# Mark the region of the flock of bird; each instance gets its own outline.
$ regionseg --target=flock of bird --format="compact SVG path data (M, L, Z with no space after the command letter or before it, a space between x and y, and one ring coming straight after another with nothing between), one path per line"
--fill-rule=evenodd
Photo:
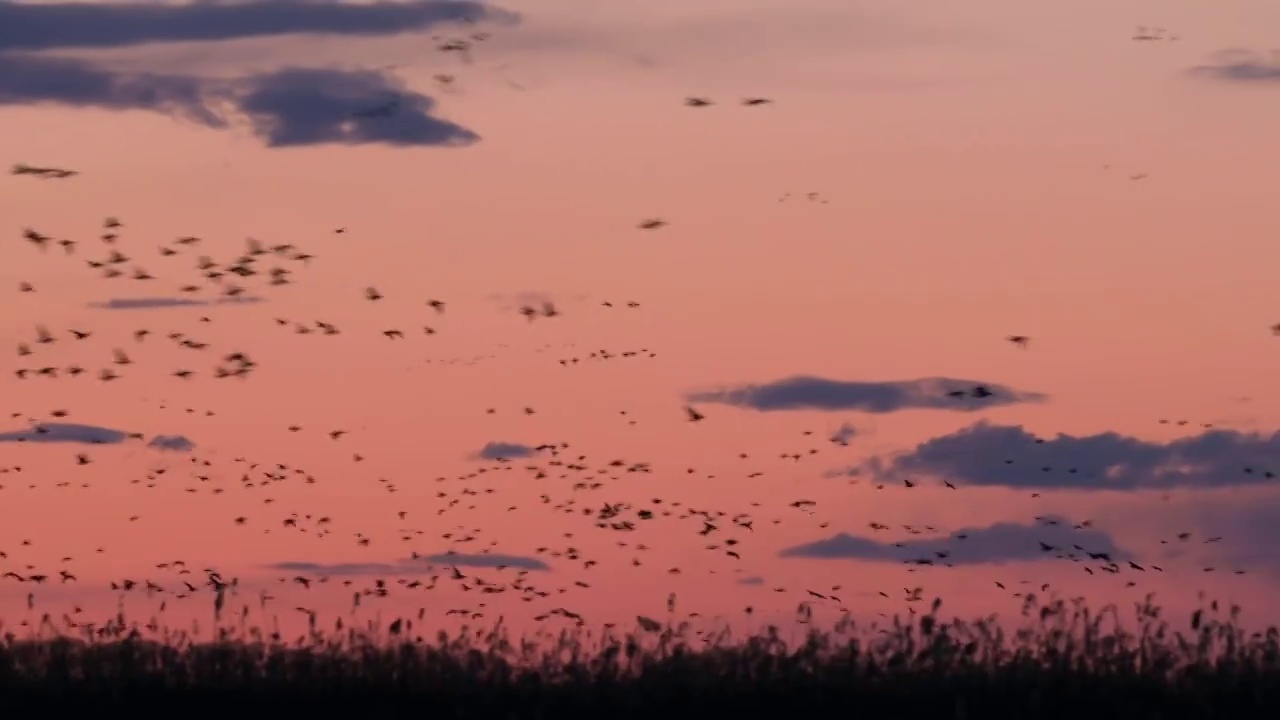
M656 497L637 501L626 481L663 472L714 479L716 475L693 468L660 468L648 461L597 459L571 451L568 442L537 445L522 466L516 457L493 456L490 463L457 477L436 477L434 521L407 528L406 520L424 513L422 508L393 509L399 542L419 544L434 535L451 549L429 558L407 553L428 577L375 577L356 591L356 596L385 596L393 586L426 591L446 582L482 595L509 593L528 603L546 601L558 606L538 614L583 619L582 614L567 610L557 596L593 586L583 578L548 584L543 579L567 577L570 567L585 572L602 563L576 531L563 533L562 543L536 547L532 557L554 562L557 572L542 575L520 567L521 561L483 563L498 573L514 571L512 579L501 581L459 569L479 558L500 558L496 540L485 540L485 528L458 525L441 532L428 529L442 518L502 502L501 486L492 481L521 470L529 479L546 487L537 501L544 510L620 536L614 543L632 567L646 566L650 546L639 540L650 526L677 523L704 552L720 555L736 578L757 577L750 569L756 527L809 517L818 531L830 527L830 520L816 520L817 501L801 498L720 508L695 507L679 499ZM250 239L241 252L219 259L203 254L203 239L186 235L158 247L166 271L144 269L133 257L141 253L125 238L125 224L117 218L105 219L95 250L27 228L21 233L35 252L48 254L58 247L66 261L109 282L167 283L182 294L235 301L300 281L314 255L291 244L268 246ZM129 345L104 343L92 327L54 328L36 323L30 337L16 342L15 380L94 377L103 382L125 381L139 373L154 373L142 356L156 334L202 362L166 371L180 380L250 378L260 362L244 350L216 347L200 339L197 328L160 332L141 326L127 335ZM230 461L191 450L187 494L223 494L236 485L245 490L271 490L283 483L318 484L326 473L288 463L259 461L240 455ZM158 564L176 578L118 579L110 587L119 592L165 593L180 600L210 589L218 594L239 584L209 567L198 583L184 560ZM1037 542L1044 557L1079 563L1086 574L1164 572L1160 565L1113 558L1109 552L1055 537ZM335 534L336 516L297 512L276 513L260 519L241 513L226 519L230 526L325 537ZM49 569L21 563L5 569L4 578L20 583L75 582L78 576L68 567ZM61 430L73 411L58 409L41 414L9 411L10 421L26 421L30 441ZM776 593L799 593L804 607L817 603L848 611L838 584L804 588L774 587ZM350 330L323 320L300 321L275 316L268 323L302 334L341 335ZM346 428L310 428L297 423L280 429L291 434L311 434L313 443L348 443L353 432ZM950 550L935 549L913 555L906 549L902 561L914 571L926 566L953 567ZM129 482L151 488L182 471L166 458ZM81 363L66 365L40 362L49 347L68 343L81 350ZM530 321L567 316L550 301L537 306L523 303L517 311ZM902 532L909 536L936 537L939 528L869 523L872 533ZM305 590L331 583L330 576L300 573L279 580ZM796 462L822 455L822 446L811 444L777 453L778 459ZM420 303L424 313L440 319L454 311L452 302L425 296ZM895 592L876 590L877 596L913 603L922 600L922 585ZM992 389L979 385L945 391L950 398L992 398ZM606 350L558 360L562 366L616 357ZM395 341L407 341L409 329L378 327L370 330ZM348 539L362 548L373 544L379 534L353 531ZM709 420L704 410L685 405L684 421L698 423ZM84 469L97 461L88 451L72 453L71 463ZM363 302L378 304L387 296L372 285L361 293ZM90 487L96 478L87 473L79 482L64 478L56 487ZM0 466L0 480L22 478L23 466ZM838 431L825 439L834 449L849 446L848 436ZM1004 339L1020 350L1029 350L1031 338L1014 334ZM616 353L622 357L658 357L646 348ZM0 560L20 563L21 552L0 549ZM537 512L516 503L501 508L512 515ZM392 495L400 490L395 482L382 477L379 488ZM38 293L33 282L18 280L18 293ZM473 618L484 616L483 605L455 613ZM193 275L177 282L168 279L184 266ZM1050 472L1053 468L1030 460L1028 471ZM1053 515L1039 520L1048 529L1064 522ZM332 581L349 588L362 580L346 577ZM216 322L212 311L196 320L198 326ZM365 462L365 453L352 447L351 462ZM684 572L678 563L661 568L673 576ZM920 481L903 479L900 490L916 489ZM1027 462L1026 458L992 458L993 463ZM187 407L186 413L213 416L214 411ZM797 439L812 441L816 432L803 429ZM995 588L1007 591L1009 580L991 580ZM434 326L422 325L420 336L437 334ZM132 433L126 442L145 443L143 434ZM948 542L964 543L966 533L950 535ZM753 468L744 478L760 478L766 471ZM1075 531L1093 527L1088 520L1071 525ZM642 304L627 300L621 307L637 311ZM1182 532L1174 542L1189 542L1192 533ZM535 407L522 407L524 416L536 415ZM750 461L754 455L743 451L736 459ZM276 499L264 496L262 503L270 508ZM944 477L942 487L960 489Z
M405 552L418 570L375 577L329 575L300 570L276 579L303 592L329 584L347 587L355 599L386 596L394 589L424 592L447 584L484 598L446 614L482 618L493 596L504 594L537 606L535 619L564 618L580 624L587 620L561 597L593 587L590 571L608 560L599 549L611 545L634 569L656 563L669 576L686 572L681 561L651 560L650 536L666 540L683 531L692 550L717 556L713 566L743 584L767 584L752 559L769 550L754 538L758 527L808 521L818 530L830 528L831 520L818 517L816 500L778 496L776 502L726 502L720 507L704 507L645 491L643 478L656 474L713 479L716 475L694 467L663 467L648 461L593 457L559 441L521 450L516 457L495 456L464 475L435 477L434 504L428 507L387 507L387 525L378 531L343 528L342 515L277 510L274 492L287 484L308 488L348 472L342 468L317 469L239 455L230 460L194 447L177 464L165 453L130 483L152 489L186 473L185 493L221 495L234 488L262 495L263 515L233 514L224 519L230 530L300 533L319 539L333 536L366 548L391 540L410 546L443 541L450 549L434 555ZM164 331L140 326L123 338L107 339L91 327L54 328L34 321L30 336L17 339L12 381L64 380L84 376L105 383L126 382L140 375L166 374L182 381L251 380L261 361L243 348L219 348L201 337L200 327L216 323L218 303L254 303L281 287L300 283L319 254L291 244L268 245L250 238L241 250L219 257L200 236L181 236L150 250L133 243L121 218L105 218L95 242L55 237L30 226L19 235L35 254L60 255L69 267L110 283L141 283L198 300L210 309L191 327ZM220 606L240 581L217 567L199 568L181 559L156 563L154 577L113 579L108 587L119 594L138 592L178 600L208 595ZM536 572L528 558L503 555L484 527L445 524L447 516L462 516L483 506L499 508L526 523L545 523L535 514L550 513L562 517L557 539L533 550L532 559L548 565L553 572ZM1065 521L1048 514L1037 519L1047 533L1035 547L1044 558L1076 563L1082 575L1123 575L1125 587L1136 587L1142 574L1166 572L1162 565L1121 558L1060 533ZM268 317L264 324L302 335L334 336L364 333L399 343L443 333L440 321L456 312L455 303L435 297L417 298L426 320L417 327L345 327L321 318ZM24 558L36 541L28 538L0 551L4 580L27 585L78 583L71 555L57 567L42 567ZM64 431L75 414L67 409L39 412L5 409L20 443ZM797 598L803 609L821 606L850 612L846 585L828 581L808 587L771 583L773 592ZM850 445L842 430L823 436L806 428L775 457L795 464ZM347 448L352 464L367 460L350 429L291 424L279 431ZM45 485L26 473L12 444L0 444L0 490L34 489ZM932 538L959 547L969 536L932 527L871 522L870 532ZM939 547L912 555L906 540L898 542L908 572L953 567L952 549ZM84 475L65 474L56 488L87 488L106 479L95 475L95 453L81 450L68 459ZM504 501L501 478L521 473L540 490L535 508ZM561 366L620 358L657 358L658 352L646 348L576 353L557 359ZM520 304L516 311L530 322L573 322L572 314L547 300ZM186 366L155 368L146 361L150 344L166 340L192 358ZM907 604L923 602L924 585L899 588L859 588L859 592ZM1035 588L1050 592L1051 584L1001 577L988 580L994 588L1021 597ZM44 179L74 179L76 170L16 164L11 174ZM438 50L465 56L489 35L475 33L465 39L438 39ZM1027 458L991 457L992 465L1025 463L1029 472L1051 472L1029 446ZM979 385L944 391L951 399L982 400L993 396L993 389ZM702 408L673 408L672 418L691 423L715 422ZM76 347L77 360L68 365L44 359L52 346ZM638 300L606 300L602 311L643 312ZM397 100L356 111L363 118L397 113ZM376 305L388 296L382 289L368 285L358 299ZM1134 40L1178 39L1158 29L1142 28ZM920 481L907 479L897 486L876 483L877 491L911 491ZM1032 338L1014 333L1004 339L1020 351L1030 350ZM669 225L663 218L647 218L636 228L652 232ZM40 295L36 282L18 277L16 292ZM690 96L684 104L699 109L716 104L708 97ZM400 490L395 481L380 477L376 489L393 495ZM1187 543L1199 538L1189 531L1160 542ZM748 97L742 106L768 106L770 98ZM1092 529L1093 522L1065 523L1071 532ZM762 464L742 473L745 478L762 477ZM186 407L187 414L213 416L215 411ZM146 443L144 434L125 437L125 443ZM332 229L336 239L350 235L347 227ZM456 82L453 75L436 75L442 85ZM944 477L941 486L950 491L961 489ZM755 461L754 453L742 452L736 460ZM807 194L809 202L826 202L816 193ZM536 408L522 407L518 412L535 416ZM88 445L115 442L90 438ZM1280 337L1280 322L1270 329Z

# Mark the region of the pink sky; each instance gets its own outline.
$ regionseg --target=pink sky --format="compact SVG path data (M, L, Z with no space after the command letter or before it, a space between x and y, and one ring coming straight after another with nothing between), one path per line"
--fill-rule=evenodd
M81 584L37 591L51 601L111 607L108 579L163 577L153 564L178 558L256 583L275 582L271 562L392 563L417 553L492 551L524 556L574 545L596 568L552 556L536 584L569 592L527 604L491 595L492 606L515 617L566 605L603 619L659 609L672 588L701 613L732 615L748 604L785 618L809 590L838 585L859 613L903 611L902 588L920 585L975 613L1015 609L993 582L1050 582L1062 593L1126 601L1156 589L1183 603L1200 588L1242 599L1274 583L1280 498L1268 488L1105 493L941 486L926 477L913 489L827 475L984 421L1046 436L1115 433L1159 444L1196 434L1199 422L1269 436L1274 432L1276 285L1275 150L1280 74L1245 82L1192 71L1234 48L1267 52L1280 7L1266 0L1216 5L1191 0L1089 1L1057 6L1001 0L898 2L738 0L626 3L538 0L518 5L519 23L494 23L467 65L429 39L473 31L447 26L383 37L281 35L204 43L145 43L102 49L11 50L0 32L0 76L7 58L77 57L119 76L243 77L288 67L385 69L438 102L434 113L481 136L467 147L314 144L271 148L238 119L222 130L152 111L114 111L59 102L6 102L0 78L0 162L76 168L74 179L0 176L0 333L10 345L33 341L39 323L59 336L37 359L11 356L0 382L1 433L65 408L68 422L192 439L194 453L164 453L139 447L0 444L0 465L25 468L0 476L0 567L23 574L72 568ZM902 524L946 533L1048 515L1084 520L1163 574L1089 577L1066 561L909 570L899 563L779 558L779 550L841 534L907 540ZM1047 395L1047 400L974 411L756 411L703 402L704 423L684 420L685 393L723 386L762 384L798 375L871 383L945 376ZM170 297L195 278L195 256L231 260L250 238L293 245L317 258L296 270L296 285L265 289L261 305L106 311L87 304L129 297ZM752 533L723 521L719 535L741 539L741 561L704 549L698 520L655 519L635 533L613 533L539 503L541 493L587 506L653 499L756 518ZM524 466L455 479L493 463L472 458L487 442L567 442L593 473L613 460L651 463L651 475L613 471L603 490L573 491L571 479L534 479ZM104 216L123 220L117 245L159 280L99 279L82 261L106 253L97 236ZM116 346L138 360L119 381L15 379L9 369L78 363L96 373ZM238 458L303 467L319 481L240 490ZM208 377L216 354L247 351L261 367L244 381ZM79 258L38 251L20 238L23 227L81 242ZM291 512L332 517L332 533L322 539L280 526ZM516 311L526 295L553 299L564 315L527 322ZM341 336L296 335L272 319L334 322ZM559 358L644 349L657 354L561 367ZM163 258L156 249L185 234L203 237L203 247ZM1159 541L1193 531L1189 555L1169 558ZM21 606L29 586L3 581L0 605ZM1164 27L1179 40L1131 41L1136 26ZM180 350L162 336L178 330L211 348ZM844 448L823 441L846 422L858 432ZM151 488L130 482L156 466L173 468ZM442 533L472 530L478 542L452 546ZM210 461L207 483L194 479L191 458ZM1011 333L1033 337L1026 353L1003 341ZM634 227L648 216L671 221L653 233ZM718 101L706 109L683 106L690 94ZM776 103L742 108L737 100L758 94ZM787 505L800 497L818 502L811 515ZM143 326L157 334L139 347L129 335ZM458 77L448 92L431 79L442 72ZM370 284L387 296L375 305L361 296ZM442 317L423 304L431 297L448 301ZM190 382L169 376L183 366L199 372ZM437 608L470 598L450 589ZM388 328L406 329L404 342L380 336ZM820 449L797 463L778 455ZM651 546L637 556L616 540ZM78 343L69 328L95 332Z

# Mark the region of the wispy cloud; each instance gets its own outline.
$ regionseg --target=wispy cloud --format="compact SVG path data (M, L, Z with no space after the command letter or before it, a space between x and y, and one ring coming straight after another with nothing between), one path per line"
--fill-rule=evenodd
M993 406L1044 401L1047 396L1038 393L1022 392L996 384L979 381L938 377L899 381L874 382L842 381L809 376L797 376L767 383L727 387L690 393L686 398L693 402L724 404L761 411L805 410L838 411L854 410L872 413L887 413L910 409L941 409L968 412ZM991 394L980 397L969 394L976 387L981 387ZM958 398L947 393L966 393Z
M1196 66L1190 69L1191 74L1229 81L1260 83L1280 83L1280 51L1274 51L1269 55L1247 50L1234 49L1221 52L1216 55L1212 63Z
M843 423L831 436L831 440L840 444L846 445L858 434L858 430L852 425L848 423Z
M368 576L425 573L430 570L424 565L405 562L392 564L388 563L322 563L298 561L287 561L268 565L267 569L296 573L320 575L363 575Z
M549 565L534 557L500 554L487 554L441 553L424 557L425 562L447 565L478 567L495 567L502 566L528 570L546 571L550 569Z
M1063 434L1042 439L1018 426L1003 426L981 422L962 430L925 441L909 452L891 458L873 457L859 469L879 479L889 481L924 476L948 480L954 484L1044 489L1105 490L1127 491L1148 489L1207 488L1279 483L1280 469L1280 432L1267 435L1218 429L1164 442L1147 441L1110 432L1077 437Z
M1028 524L1004 522L982 527L963 528L944 536L917 538L898 541L883 541L872 538L841 533L827 539L784 549L779 555L785 558L854 559L872 562L908 562L927 560L938 564L971 565L1034 561L1063 557L1090 560L1088 553L1105 554L1116 561L1132 559L1130 553L1118 547L1108 534L1094 529L1081 528L1061 516L1047 516Z
M324 563L301 561L289 561L272 564L267 568L282 571L321 575L409 575L436 572L442 567L455 567L512 568L523 570L548 571L551 567L536 558L524 556L497 554L458 554L441 553L432 555L408 558L389 563Z
M250 296L241 296L233 298L229 297L205 300L201 299L165 297L159 298L119 298L103 301L90 303L89 307L97 309L118 310L138 310L180 307L197 307L219 305L254 304L265 301L262 297Z

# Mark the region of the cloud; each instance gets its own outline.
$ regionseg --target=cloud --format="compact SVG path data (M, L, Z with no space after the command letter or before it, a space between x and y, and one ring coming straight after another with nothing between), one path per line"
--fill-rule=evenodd
M1042 394L1016 391L999 385L977 381L938 377L901 381L873 382L840 381L808 376L798 376L758 385L745 385L691 393L686 396L690 402L716 403L748 408L761 411L796 410L855 410L874 413L886 413L909 409L942 409L969 412L987 407L1023 402L1038 402L1047 398ZM978 385L992 393L986 397L949 397L948 392L969 391Z
M841 425L837 430L833 432L830 439L833 441L846 446L858 433L858 430L852 425L846 422Z
M738 580L736 584L751 586L760 586L765 584L764 578L759 576L750 576Z
M442 553L429 556L423 558L426 562L459 566L482 567L491 567L504 566L522 569L543 571L551 569L548 565L538 559L530 557L499 554L482 554Z
M479 140L479 135L459 125L432 116L435 103L430 97L407 89L394 76L374 71L291 68L239 80L233 83L234 101L240 112L249 118L255 135L272 148L327 143L379 143L392 145L459 146L471 144ZM394 109L388 114L360 116L361 111L394 102Z
M415 559L408 558L391 563L321 563L297 561L279 562L266 567L275 570L323 575L398 575L421 574L438 571L440 566L475 567L495 568L499 566L527 570L545 571L551 568L537 558L498 554L456 554L442 553Z
M352 144L375 143L405 146L461 146L479 141L479 136L464 127L433 116L435 100L410 89L394 76L379 71L313 68L288 68L232 79L149 73L117 73L83 60L0 53L0 105L49 103L116 110L143 110L156 112L214 129L227 129L238 119L245 120L253 134L271 148L323 144ZM385 114L368 114L364 111L384 107L392 108Z
M288 68L230 79L158 72L119 72L83 59L45 54L37 51L121 47L153 42L214 41L291 34L387 35L425 29L440 23L477 19L517 22L519 16L476 2L417 1L350 4L331 0L252 0L238 3L217 0L182 4L126 3L0 3L0 105L56 104L114 110L141 110L156 112L213 129L226 129L241 121L271 148L331 143L342 144L373 143L406 146L460 146L480 140L473 131L434 116L434 99L409 89L386 72L332 68ZM379 107L394 108L383 115L363 112Z
M148 442L148 447L166 451L185 452L195 449L195 443L184 436L176 435L157 435Z
M115 73L84 60L19 54L0 54L0 105L54 103L117 110L137 109L159 112L211 127L224 127L226 122L222 115L210 105L212 87L217 82L193 76Z
M220 305L253 304L265 301L262 297L248 296L237 296L207 300L187 298L118 298L105 301L89 303L89 307L97 309L120 310L134 310L179 307L198 307Z
M963 528L943 537L918 538L897 542L881 541L871 538L840 533L828 539L784 549L779 555L784 558L853 559L874 562L906 562L927 559L940 564L971 565L1034 561L1058 557L1089 559L1088 553L1107 553L1112 560L1128 560L1133 556L1117 546L1107 533L1087 528L1077 529L1073 522L1058 516L1046 516L1031 524L1004 522L978 528ZM1053 549L1045 550L1040 543L1049 544ZM946 558L939 557L938 553L946 553Z
M1110 432L1078 437L1062 434L1049 438L1039 438L1018 426L1002 426L981 422L956 432L926 440L913 450L890 459L874 457L860 468L878 479L891 481L918 476L941 478L956 484L1046 489L1103 490L1159 490L1177 488L1211 488L1280 483L1280 432L1267 435L1226 430L1212 430L1162 443L1143 440Z
M526 305L540 306L545 303L551 303L559 307L563 307L570 303L590 302L598 306L600 300L593 300L590 295L584 293L566 294L535 290L523 290L512 292L493 292L486 295L485 298L504 310L514 311Z
M475 454L475 458L491 460L511 459L532 457L537 451L531 446L518 443L500 442L489 442Z
M30 3L0 2L0 51L122 47L155 42L213 41L295 34L335 34L359 36L391 35L469 19L516 22L518 15L476 2L413 1L407 2L344 3L332 0L253 0L245 2L204 1L181 4L129 3Z
M26 429L0 433L0 442L95 444L118 444L141 437L137 434L99 426L69 423L38 423ZM156 435L148 443L148 447L169 451L189 451L195 448L195 443L186 437L178 435Z
M1267 82L1280 83L1280 52L1274 52L1269 56L1246 50L1229 50L1217 54L1213 63L1190 68L1190 74L1210 77L1216 79L1239 82Z
M129 433L117 430L97 426L67 423L41 423L26 429L0 433L0 443L11 442L101 444L119 444L129 439Z
M1280 574L1280 495L1273 488L1252 488L1229 493L1200 494L1182 499L1163 513L1171 526L1180 531L1195 531L1186 543L1167 537L1163 550L1167 556L1202 558L1207 566L1221 561L1267 573L1273 577ZM1213 537L1222 539L1208 542Z
M323 575L389 575L408 574L416 572L423 573L428 571L427 567L405 563L395 564L371 563L322 563L291 561L269 564L268 569L290 572Z

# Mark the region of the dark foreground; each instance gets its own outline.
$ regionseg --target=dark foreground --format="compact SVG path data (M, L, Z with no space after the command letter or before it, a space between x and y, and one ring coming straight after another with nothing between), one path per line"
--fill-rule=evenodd
M26 713L115 712L146 716L265 715L277 712L351 717L536 718L572 719L777 717L1033 719L1280 718L1280 630L1249 634L1235 625L1236 612L1218 613L1215 605L1174 626L1149 604L1137 608L1136 623L1119 623L1112 608L1093 614L1081 605L1058 602L1031 609L1022 629L1005 631L990 620L943 623L930 613L879 627L857 627L847 618L828 631L788 645L776 630L746 639L659 625L645 617L634 633L569 631L537 638L511 639L500 627L453 636L417 637L412 623L402 619L372 632L318 631L291 640L250 629L223 630L219 641L197 642L182 632L130 624L120 617L100 627L82 626L50 636L51 620L25 638L10 633L0 645L0 717L34 717Z

